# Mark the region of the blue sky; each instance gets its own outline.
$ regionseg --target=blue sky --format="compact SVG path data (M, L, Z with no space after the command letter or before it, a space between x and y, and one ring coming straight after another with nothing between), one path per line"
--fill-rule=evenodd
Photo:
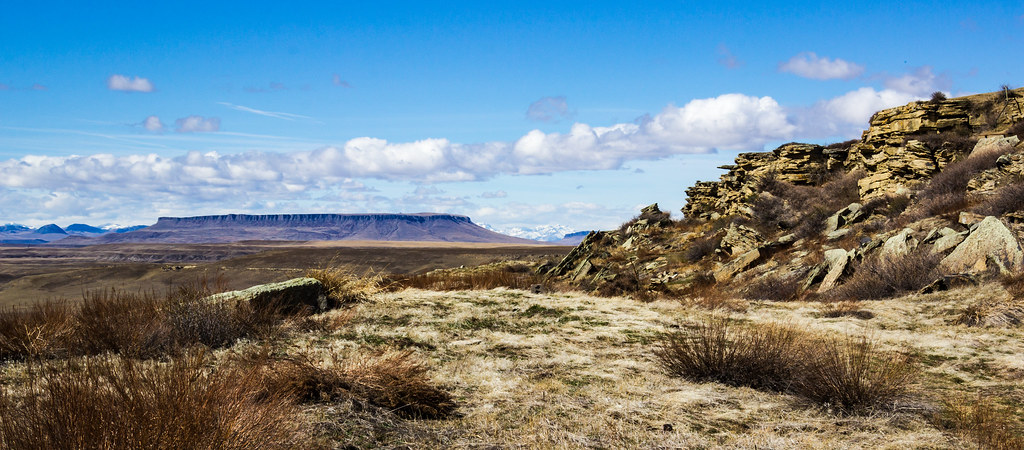
M641 2L334 2L299 6L259 2L86 4L5 1L0 33L0 222L121 224L152 223L157 217L226 213L379 212L451 212L497 228L555 226L564 231L614 227L655 201L678 216L686 188L697 180L715 179L738 152L770 149L785 141L830 142L858 137L872 111L927 97L937 89L956 96L1024 84L1024 6L1018 2L843 2Z

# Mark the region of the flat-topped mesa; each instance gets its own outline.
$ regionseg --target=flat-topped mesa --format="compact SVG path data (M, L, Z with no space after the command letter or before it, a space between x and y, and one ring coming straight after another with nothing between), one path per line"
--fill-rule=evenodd
M431 222L440 221L471 224L472 220L468 216L434 213L366 213L362 214L289 214L257 215L235 214L186 217L161 217L149 230L158 230L168 228L182 228L233 225L248 226L256 225L274 227L311 226L334 226L340 224L351 224L363 222L378 222L397 221L422 224Z
M817 184L825 173L840 171L863 170L865 175L858 183L860 198L867 199L887 194L908 192L908 188L936 174L956 158L970 152L979 136L1004 133L1011 125L1024 120L1024 88L941 100L919 101L877 112L870 119L870 125L859 141L825 147L809 144L788 143L770 152L744 153L737 156L735 164L720 167L729 171L718 181L699 182L686 190L687 202L682 211L686 217L707 220L749 211L748 200L756 195L759 183L766 175L773 174L778 180L799 184Z

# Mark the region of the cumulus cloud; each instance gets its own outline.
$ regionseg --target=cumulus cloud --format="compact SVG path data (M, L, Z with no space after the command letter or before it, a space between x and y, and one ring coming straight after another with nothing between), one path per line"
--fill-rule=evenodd
M779 65L779 71L792 73L802 77L820 80L837 79L852 79L864 73L864 67L860 65L837 58L833 60L826 57L819 57L813 52L804 52L794 56L789 60Z
M165 127L158 117L154 115L146 117L142 123L143 128L149 131L156 132L163 131Z
M345 88L350 88L352 87L350 83L344 80L337 74L333 74L332 77L332 83L333 85Z
M566 97L562 96L544 97L532 103L528 108L526 116L530 120L542 122L558 122L564 119L571 119L572 115L569 110Z
M938 90L947 91L952 85L951 80L945 74L939 75L933 73L931 66L923 66L913 70L912 72L896 77L885 77L884 85L887 89L903 93L915 95L921 97L927 96Z
M720 43L717 48L718 59L717 62L721 65L730 69L735 69L741 67L743 64L732 52L730 48L723 43Z
M111 90L131 92L151 92L155 89L152 84L148 79L135 76L130 78L126 76L118 74L113 74L107 80L107 87Z
M180 133L203 132L217 132L220 128L220 119L216 117L204 118L206 117L195 115L191 115L184 118L180 118L175 121L176 131Z

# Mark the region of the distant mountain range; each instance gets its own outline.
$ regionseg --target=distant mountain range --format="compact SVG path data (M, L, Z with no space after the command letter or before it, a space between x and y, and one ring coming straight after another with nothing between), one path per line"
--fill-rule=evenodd
M64 228L54 224L50 224L34 229L20 224L8 224L0 226L0 244L44 244L70 237L91 238L113 233L118 234L145 228L145 225L126 227L112 227L102 228L84 224L72 224Z
M561 238L549 234L556 229L532 230L515 229L520 236L510 236L474 224L469 217L448 214L418 213L414 214L305 214L245 215L237 214L178 218L162 217L152 226L109 227L102 228L84 224L73 224L63 228L53 224L34 229L16 224L0 226L0 244L17 244L88 245L110 243L218 243L248 240L367 240L465 242L523 244L551 243L557 245L576 245L587 232L563 234ZM544 240L535 239L543 235Z

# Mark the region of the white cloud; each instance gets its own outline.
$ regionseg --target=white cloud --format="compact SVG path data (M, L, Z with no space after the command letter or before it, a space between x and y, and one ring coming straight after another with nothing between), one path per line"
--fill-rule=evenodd
M573 114L569 111L566 97L562 96L557 96L553 97L544 97L532 103L528 108L525 116L529 119L535 121L556 123L564 119L571 119Z
M201 132L217 132L220 128L220 119L216 117L206 118L202 116L195 115L191 115L184 118L180 118L175 121L176 131L180 133Z
M112 90L132 92L152 92L154 88L151 82L147 78L133 77L130 78L124 75L114 74L107 79L107 85L108 89Z
M864 67L838 58L832 60L826 57L819 57L813 52L804 52L794 56L789 60L779 65L779 71L792 73L802 77L820 80L835 79L852 79L864 73Z
M142 122L142 126L149 131L156 132L163 131L165 127L158 117L154 115L150 115Z
M898 77L886 77L884 84L887 89L903 93L915 95L919 97L925 97L938 90L947 91L951 86L951 82L947 75L937 75L933 73L931 66L922 66L911 72Z

